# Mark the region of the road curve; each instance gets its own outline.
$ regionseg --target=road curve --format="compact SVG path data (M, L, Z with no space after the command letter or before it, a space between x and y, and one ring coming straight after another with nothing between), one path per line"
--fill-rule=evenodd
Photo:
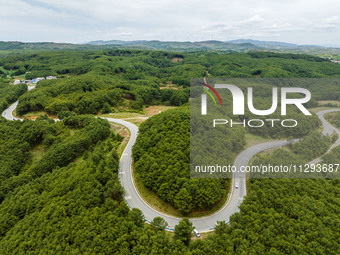
M14 120L18 120L22 121L23 119L18 118L14 117L12 113L13 113L13 112L17 106L18 105L18 101L17 101L11 105L2 113L2 117L3 117L7 119L12 121Z
M23 121L23 119L17 118L13 116L13 112L16 108L18 104L18 101L17 101L11 105L2 113L2 117L6 118L7 119L12 121L14 120L18 120ZM29 91L35 88L35 86L28 86L28 91Z
M335 147L340 145L340 133L339 129L329 124L329 123L324 117L325 114L333 112L337 112L340 111L340 109L327 109L329 110L325 110L317 112L317 115L321 121L323 126L323 132L322 130L323 135L330 136L334 131L337 135L338 133L338 138L335 142L328 150L324 155L330 152ZM321 157L318 158L308 163L311 164L316 164L321 161Z
M119 167L119 175L120 181L125 191L124 199L130 208L139 208L143 213L147 222L151 222L154 217L160 216L168 222L168 230L173 231L176 224L178 224L181 219L158 211L149 205L139 194L134 182L132 168L132 148L136 141L138 133L138 127L131 123L123 120L110 118L105 118L110 122L122 125L129 129L130 133L130 139L121 157ZM235 172L233 176L231 191L227 202L220 210L211 215L198 218L191 218L190 220L199 232L207 232L213 230L214 227L217 221L224 221L229 222L230 216L239 211L239 206L246 195L246 179L243 172ZM259 144L248 148L239 154L234 163L237 168L248 165L249 160L256 154L262 151L280 146L286 145L291 142L285 140L279 140L281 141L276 141ZM339 134L339 138L331 148L340 145L340 131L328 123L324 118L324 114L336 111L340 111L340 109L331 109L319 112L318 111L318 116L323 123L323 135L331 135L334 131ZM13 116L12 113L19 102L16 102L2 113L2 116L9 120L23 120ZM235 188L236 181L238 184L238 188Z

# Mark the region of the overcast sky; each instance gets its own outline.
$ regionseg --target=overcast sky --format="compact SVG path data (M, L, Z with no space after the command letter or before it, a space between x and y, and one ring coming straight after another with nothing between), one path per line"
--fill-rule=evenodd
M95 40L142 40L187 41L218 40L224 41L243 38L279 41L301 44L340 45L340 1L334 0L217 0L208 1L198 0L73 0L0 0L0 41L23 41L27 42L40 41L66 42L79 43Z

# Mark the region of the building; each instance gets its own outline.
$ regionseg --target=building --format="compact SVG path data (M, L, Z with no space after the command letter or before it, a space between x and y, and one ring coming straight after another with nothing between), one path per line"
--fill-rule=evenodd
M25 80L24 83L27 84L33 84L33 81L31 80Z
M32 79L33 83L35 84L42 80L45 80L45 77L37 77L39 78Z
M46 79L48 80L53 79L57 79L57 77L55 76L47 76Z

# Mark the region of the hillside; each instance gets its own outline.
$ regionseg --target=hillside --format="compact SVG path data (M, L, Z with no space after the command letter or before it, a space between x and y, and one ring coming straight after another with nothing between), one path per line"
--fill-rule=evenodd
M268 41L262 41L247 39L241 39L222 42L224 41L211 40L195 42L183 41L185 42L173 41L160 41L154 40L150 41L144 40L129 41L115 40L111 40L105 41L101 40L78 44L64 43L42 42L27 43L14 41L8 42L0 41L0 57L15 53L21 53L45 51L76 50L82 50L86 49L90 50L101 49L123 49L156 50L178 52L193 52L204 51L227 52L239 52L262 51L270 51L280 53L309 54L329 58L339 59L340 53L339 47L326 47L315 45L300 45L282 42Z
M55 75L58 79L40 81L35 89L25 93L26 85L9 85L13 78L1 79L0 100L2 110L19 98L17 113L22 115L37 111L44 113L35 121L10 121L0 118L0 254L202 254L241 254L245 252L257 254L338 254L340 250L339 216L340 208L339 197L340 187L338 179L251 179L248 183L247 196L240 206L240 212L233 215L229 222L216 222L215 231L199 240L191 239L191 226L186 219L177 224L174 234L164 231L167 223L157 216L149 225L145 223L142 212L137 208L130 209L124 201L124 192L118 178L119 159L117 151L125 140L107 120L93 117L105 112L142 112L145 107L152 105L180 106L176 109L160 113L142 123L137 141L134 148L134 169L140 176L140 181L157 196L186 215L195 210L210 210L228 191L230 180L189 179L190 140L189 89L191 77L268 78L340 78L340 66L324 58L303 54L289 54L266 52L223 53L201 51L192 53L126 49L74 50L63 50L8 55L0 59L0 66L4 76L20 77L28 79L43 76ZM287 161L296 154L299 160L319 156L330 144L330 140L318 135L319 120L315 116L308 119L299 118L303 128L295 130L295 136L306 138L288 150L283 149L273 154L277 160ZM231 163L236 155L246 147L246 135L255 135L261 139L290 137L291 133L278 129L271 132L238 128L227 133L230 140L223 139L212 150L213 154L221 148ZM316 100L340 100L339 83L333 82L318 86L308 85L314 97L308 108L317 106ZM271 99L263 95L265 87L259 85L256 103L266 106ZM326 162L335 162L339 154L338 148L326 158ZM47 115L58 115L62 121L58 122L48 119ZM270 162L275 158L266 155L261 158ZM312 145L318 149L309 151L304 148ZM209 42L220 48L220 42Z

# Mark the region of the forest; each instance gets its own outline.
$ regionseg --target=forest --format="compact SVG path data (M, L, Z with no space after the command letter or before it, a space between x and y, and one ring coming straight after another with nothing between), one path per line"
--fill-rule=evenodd
M267 165L277 165L290 166L291 164L296 165L304 165L309 162L324 155L329 148L336 140L338 136L333 136L332 138L323 135L317 131L313 131L299 141L295 143L291 144L287 147L281 148L268 153L266 152L257 154L252 160L251 165L258 166L262 164ZM339 173L299 173L291 172L293 173L281 175L284 178L322 178L333 177L331 178L339 177ZM251 177L256 178L280 177L280 174L274 173L276 174L267 174L264 176L261 174L252 174ZM323 157L329 157L327 154ZM337 162L333 161L332 163L334 164Z
M339 250L339 203L338 199L339 187L338 179L330 180L314 179L274 179L252 179L250 192L241 206L241 211L232 216L230 225L218 221L214 233L203 240L191 241L192 225L185 219L176 227L175 234L172 238L164 230L166 223L160 218L156 218L149 224L145 224L142 213L137 209L130 210L123 201L121 195L123 191L117 178L118 160L115 150L121 139L117 134L110 133L108 125L104 121L99 121L92 118L79 116L66 118L62 123L55 123L41 119L36 121L10 122L2 119L1 128L3 133L1 145L1 185L14 178L22 184L9 193L2 189L0 249L1 254L72 254L76 253L113 254L242 254L245 250L250 253L274 254L303 253L337 254ZM95 133L100 122L103 128L104 140L94 140L95 144L89 143L88 149L68 157L73 163L65 165L59 163L48 172L41 175L32 174L35 167L39 162L31 156L32 150L41 144L45 149L44 155L40 160L52 158L46 156L64 145L64 140L81 138L75 134L87 127ZM31 133L40 134L39 139L32 139ZM9 145L16 148L4 153ZM26 179L20 179L25 174Z
M189 91L190 77L271 78L327 78L340 76L340 66L325 59L306 55L263 53L240 53L220 54L212 52L181 53L135 50L72 50L22 54L15 54L0 58L0 65L4 71L30 79L41 76L56 75L59 79L40 81L35 89L26 93L26 85L8 85L9 80L1 79L0 99L2 110L19 98L18 115L40 110L48 114L61 116L62 122L55 122L44 115L33 122L28 120L11 122L0 118L0 254L246 254L338 254L340 250L339 238L340 184L338 179L250 179L247 196L240 207L240 212L233 215L229 222L216 222L215 230L204 239L192 240L192 224L185 217L176 227L174 233L164 231L167 223L157 216L149 225L145 223L141 211L136 208L130 210L122 198L124 192L118 180L118 157L116 151L122 140L121 136L112 131L108 122L86 114L95 115L100 112L115 111L122 105L130 110L140 111L144 106L156 104L175 105L180 108L158 114L141 124L138 139L133 150L136 173L140 174L143 184L186 215L195 210L211 208L228 191L229 181L221 179L189 179L190 140ZM315 115L307 125L307 120L300 119L310 128L298 130L304 139L288 148L275 151L269 155L260 155L254 159L269 162L306 161L322 155L332 141L316 132L320 124ZM251 133L269 138L290 138L295 135L278 130L274 132L237 129L230 134L230 146L225 152L230 163L246 145L245 134ZM339 84L327 82L324 86L308 86L316 100L339 100L340 95ZM324 162L338 162L340 151L338 146L329 154L323 157ZM246 112L247 119L253 117ZM318 105L315 101L310 107Z
M27 90L27 86L23 84L16 86L15 87L9 84L9 80L7 79L1 79L0 77L0 96L1 94L0 101L0 109L1 113L12 103L13 103L17 100L20 95L24 94Z
M190 179L189 165L190 157L190 145L189 124L190 120L189 109L187 105L177 109L168 111L162 114L155 116L141 125L139 131L139 135L136 143L133 149L133 154L136 173L140 174L143 184L148 188L156 192L160 198L168 202L181 211L185 215L196 209L209 209L222 198L225 193L229 191L229 181L221 179L216 179L212 180L206 179ZM233 147L229 150L225 150L224 154L231 154Z
M336 146L329 154L327 154L322 157L324 162L328 164L336 164L339 162L340 154L340 146ZM340 114L339 112L335 112L335 113L327 115L326 116L327 121L328 121L333 125L338 128L340 127Z
M340 66L322 58L300 54L284 54L260 52L252 53L240 53L220 54L212 52L188 53L180 53L138 50L113 50L89 51L66 51L44 52L28 54L14 54L0 59L0 67L14 75L25 75L26 79L55 75L60 79L54 80L47 80L39 82L37 88L22 96L17 110L19 115L32 111L44 111L51 115L56 115L62 111L73 111L79 114L95 114L103 111L104 105L111 107L112 111L117 110L117 105L124 105L126 108L139 111L146 105L162 104L179 106L187 102L189 97L190 78L209 77L252 78L316 78L339 77ZM320 86L309 86L315 100L327 99L338 100L340 96L338 88L339 84L327 84L327 91Z

